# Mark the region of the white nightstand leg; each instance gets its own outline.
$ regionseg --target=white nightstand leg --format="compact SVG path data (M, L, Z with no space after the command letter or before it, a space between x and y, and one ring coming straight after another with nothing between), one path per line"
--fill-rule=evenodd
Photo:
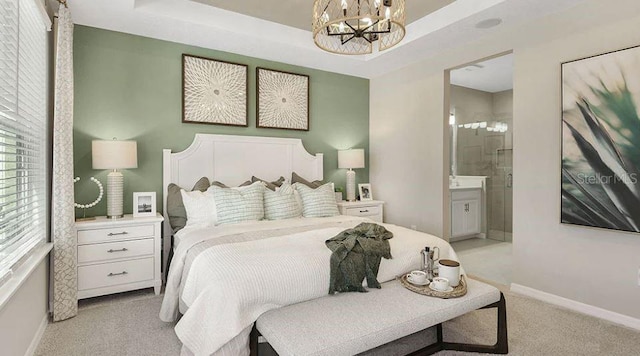
M159 295L161 291L161 285L155 285L154 287L154 291L155 295Z

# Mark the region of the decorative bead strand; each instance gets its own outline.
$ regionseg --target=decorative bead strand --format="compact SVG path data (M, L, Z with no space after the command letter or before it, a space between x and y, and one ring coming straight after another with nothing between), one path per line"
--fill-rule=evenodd
M82 204L74 203L75 208L86 209L91 208L97 205L101 200L104 194L104 190L103 186L100 181L95 178L96 177L91 177L90 180L96 184L98 186L99 190L99 194L96 200L91 203L87 204ZM73 179L74 184L80 181L80 177L77 177Z

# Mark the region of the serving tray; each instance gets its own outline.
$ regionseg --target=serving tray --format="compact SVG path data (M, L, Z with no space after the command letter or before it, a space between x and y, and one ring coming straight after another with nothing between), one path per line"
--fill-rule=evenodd
M450 291L447 292L435 291L429 288L429 285L421 286L415 285L411 283L407 280L407 274L403 274L399 279L402 285L407 289L413 292L420 294L444 299L448 299L461 297L467 294L467 285L465 275L461 275L459 284Z

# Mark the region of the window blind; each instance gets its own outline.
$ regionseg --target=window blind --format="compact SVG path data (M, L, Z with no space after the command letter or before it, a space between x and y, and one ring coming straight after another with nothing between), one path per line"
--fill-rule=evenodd
M34 0L0 0L0 37L1 41L0 62L0 280L11 274L12 268L36 246L46 239L46 184L47 178L46 163L47 107L47 25L43 21L41 5Z

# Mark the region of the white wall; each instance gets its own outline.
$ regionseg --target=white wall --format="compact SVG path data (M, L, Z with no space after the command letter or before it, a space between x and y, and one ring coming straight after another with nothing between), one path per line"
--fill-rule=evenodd
M443 143L444 122L443 117L445 110L442 105L425 105L425 101L443 103L445 89L443 72L438 72L416 76L410 71L402 71L383 79L371 81L370 88L370 115L370 178L379 199L385 200L385 220L408 227L415 224L419 229L442 237L444 175L449 175L448 164L445 169L444 155L448 153Z
M561 109L559 79L562 62L640 44L638 29L640 17L630 21L626 21L518 51L516 55L514 101L515 114L514 165L515 176L514 203L515 212L514 223L516 227L514 241L515 281L520 284L606 309L640 318L640 287L637 282L640 265L640 234L634 234L571 226L560 224L560 171L561 127L559 117ZM605 279L614 287L607 290L594 288L594 280ZM542 144L535 138L546 138Z
M560 62L640 44L640 1L632 0L603 1L593 0L566 11L520 27L510 27L507 23L475 43L467 43L440 55L372 80L370 101L371 125L371 181L375 184L379 199L387 201L386 212L387 221L404 225L416 223L421 230L442 236L443 226L448 226L443 205L445 191L444 151L448 144L444 131L443 108L448 107L444 70L510 50L515 53L514 94L514 282L519 284L640 319L640 288L637 284L637 276L640 265L640 235L570 226L560 224ZM595 280L606 278L612 287L607 290L594 289Z
M46 322L48 315L47 303L48 299L48 267L49 259L45 258L35 269L19 288L7 303L0 311L0 354L7 356L24 356L28 351L33 352L36 345L31 344L34 338L39 338L43 321Z
M493 93L492 97L493 101L493 112L499 115L501 114L509 116L513 116L513 90L507 90L499 92Z
M486 121L492 119L492 113L494 112L493 103L493 94L488 92L478 90L455 85L451 85L450 92L450 106L453 112L455 111L457 123L462 124L467 123L471 123L479 121Z

